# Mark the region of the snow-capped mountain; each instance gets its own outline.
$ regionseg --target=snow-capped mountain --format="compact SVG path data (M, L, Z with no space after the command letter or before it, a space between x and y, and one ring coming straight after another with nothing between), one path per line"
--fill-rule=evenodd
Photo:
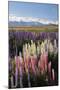
M57 25L59 23L56 21L50 21L46 19L35 18L29 17L19 17L13 16L9 16L9 26L41 26L46 25L53 24Z
M13 21L15 22L10 21L9 24L9 26L43 26L44 24L37 22L27 22L19 21L21 22Z

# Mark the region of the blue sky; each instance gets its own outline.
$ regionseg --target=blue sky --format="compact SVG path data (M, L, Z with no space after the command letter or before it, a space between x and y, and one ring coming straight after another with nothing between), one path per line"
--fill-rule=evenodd
M21 2L9 1L9 15L12 15L22 17L28 17L41 18L50 20L57 21L58 19L58 5L54 4L45 4L37 3L33 3Z

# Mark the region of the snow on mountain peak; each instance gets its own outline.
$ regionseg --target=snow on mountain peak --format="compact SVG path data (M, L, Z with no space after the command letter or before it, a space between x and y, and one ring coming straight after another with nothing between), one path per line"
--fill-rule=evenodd
M9 21L15 22L14 21L19 22L23 21L21 22L36 22L44 24L58 24L58 21L50 21L46 19L35 18L29 17L19 17L11 15L9 17Z

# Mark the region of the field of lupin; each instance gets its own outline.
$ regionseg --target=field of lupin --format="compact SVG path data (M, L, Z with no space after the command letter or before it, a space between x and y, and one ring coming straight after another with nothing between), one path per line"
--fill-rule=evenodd
M30 31L21 31L15 30L17 31L12 30L10 31L9 32L9 62L8 60L9 66L9 77L8 75L9 79L9 88L19 88L36 87L47 86L51 86L58 85L58 32L35 32L35 29L34 32Z

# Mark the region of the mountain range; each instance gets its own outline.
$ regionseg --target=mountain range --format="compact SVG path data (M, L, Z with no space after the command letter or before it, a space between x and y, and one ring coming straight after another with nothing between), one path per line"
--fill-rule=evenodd
M52 24L57 25L58 23L57 21L53 22L55 21L51 21L44 19L36 18L26 17L28 18L24 17L19 17L13 16L9 16L9 22L8 23L9 27L24 26L43 26Z
M46 25L48 24L44 24L37 22L26 22L20 21L22 22L13 21L15 22L10 21L9 23L9 27L22 26L41 26Z

